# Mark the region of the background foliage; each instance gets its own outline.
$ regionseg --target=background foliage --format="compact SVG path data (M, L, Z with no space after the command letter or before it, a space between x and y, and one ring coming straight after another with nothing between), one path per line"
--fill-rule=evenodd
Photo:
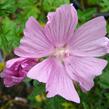
M79 20L79 26L85 22L93 18L93 17L100 16L100 15L105 16L105 17L107 21L107 32L109 32L109 0L70 0L72 1L66 0L0 0L0 71L2 71L5 65L5 62L9 59L15 57L13 53L13 49L19 45L19 42L23 35L23 29L26 21L30 16L34 16L40 23L43 26L47 20L46 18L47 14L49 11L53 11L62 4L73 2L75 7L77 8ZM78 91L81 98L81 102L80 104L76 104L72 102L67 101L62 98L58 96L51 98L50 99L46 98L45 87L45 85L32 80L27 79L22 83L17 86L15 86L11 88L5 88L0 78L0 109L52 109L109 109L109 63L108 65L101 76L97 77L95 80L95 85L90 92L84 94L78 87ZM109 56L105 56L104 58L106 58L109 62ZM107 36L108 38L108 33Z

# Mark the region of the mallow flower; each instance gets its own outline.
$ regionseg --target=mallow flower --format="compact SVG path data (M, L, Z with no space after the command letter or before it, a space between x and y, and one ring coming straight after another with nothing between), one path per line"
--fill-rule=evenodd
M104 55L108 52L108 47L109 39L105 37L106 33L106 22L103 16L94 18L81 26L77 29L75 29L76 26L78 22L78 18L77 13L75 9L72 4L66 4L56 9L56 10L57 11L48 13L48 17L47 15L48 20L45 26L46 27L41 27L37 21L32 17L29 18L26 24L26 26L24 30L24 36L21 41L19 47L15 49L15 54L22 57L27 58L43 58L44 56L44 60L36 65L29 71L27 75L28 77L39 81L40 82L46 83L47 98L48 97L52 97L56 95L59 95L63 97L67 100L72 101L79 103L80 99L76 90L74 84L77 83L80 85L81 89L85 91L89 91L94 85L94 81L93 81L96 76L100 75L107 64L107 60L98 58Z
M35 65L36 65L37 62L36 59L30 58L15 58L17 59L12 59L8 61L7 60L6 67L2 73L0 75L3 79L5 87L6 86L7 87L11 87L17 84L18 84L24 80L26 76L28 71Z

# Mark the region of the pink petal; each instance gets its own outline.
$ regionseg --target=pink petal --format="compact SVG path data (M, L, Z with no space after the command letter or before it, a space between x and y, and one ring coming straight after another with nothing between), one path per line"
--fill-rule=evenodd
M50 74L49 78L46 84L47 92L48 92L47 97L52 97L56 95L59 95L63 97L68 100L73 101L77 103L80 103L80 100L78 95L73 84L73 82L70 77L66 74L65 70L61 63L57 62L56 62L53 68L51 73Z
M52 69L53 65L53 61L50 57L50 59L47 59L34 66L28 73L27 75L28 77L39 81L42 82L46 83L49 77L50 73L51 73L53 68Z
M24 36L22 40L21 41L20 46L16 49L15 50L15 54L19 56L26 57L33 57L33 58L37 57L41 57L46 56L51 53L53 48L49 41L49 40L44 33L44 30L43 29L33 17L30 17L26 24L26 26L24 32Z
M8 78L4 80L4 83L6 87L11 87L16 84L12 81L12 78Z
M67 42L69 41L72 36L76 25L77 25L78 20L77 13L75 9L72 5L64 5L62 6L56 10L56 12L49 13L47 17L48 17L48 21L45 27L45 30L46 34L50 40L54 45L54 46L58 46L63 45Z
M108 47L109 39L107 37L103 37L97 40L92 41L89 43L87 43L80 46L82 47L78 47L74 49L72 49L71 54L73 55L80 56L84 56L93 57L91 56L96 57L97 57L105 55L107 52L108 54Z
M9 68L15 63L15 62L24 60L26 58L13 58L15 59L8 60L6 63L6 67Z
M88 57L80 58L82 57L73 57L67 60L65 60L65 67L69 76L74 80L78 82L79 82L80 86L87 91L91 89L92 88L94 84L93 79L97 76L101 74L103 70L106 66L107 65L107 61L106 61L102 59L100 59Z
M105 37L106 33L106 22L104 18L105 17L96 17L98 18L94 18L94 19L89 21L83 25L77 30L72 38L71 43L70 41L72 48L72 50L76 49L77 50L84 53L85 56L101 56L107 53L106 48L106 43L109 42L109 40Z

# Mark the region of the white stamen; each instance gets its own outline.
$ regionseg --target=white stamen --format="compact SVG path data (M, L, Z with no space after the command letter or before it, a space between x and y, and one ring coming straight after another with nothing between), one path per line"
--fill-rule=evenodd
M64 47L60 48L56 48L54 53L53 56L56 56L58 59L63 60L63 58L68 57L70 52L68 48Z

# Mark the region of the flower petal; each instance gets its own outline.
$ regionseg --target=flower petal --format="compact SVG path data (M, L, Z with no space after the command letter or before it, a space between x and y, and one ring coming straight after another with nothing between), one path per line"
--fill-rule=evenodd
M96 57L97 57L105 55L107 53L108 53L109 48L108 47L109 39L107 37L103 37L97 40L92 41L89 43L87 43L83 45L80 46L82 47L77 47L77 49L72 49L71 54L73 55L80 56L84 56L93 57L91 56Z
M56 62L53 69L52 68L52 72L51 72L48 80L46 84L46 88L47 92L48 92L47 97L52 97L56 95L59 95L70 101L73 101L77 103L80 103L80 100L78 95L73 84L73 81L71 79L66 73L64 68L60 62Z
M11 87L16 84L12 81L12 78L6 78L8 79L4 79L4 83L5 87Z
M77 13L75 9L72 5L64 5L62 6L56 10L56 12L49 13L47 17L48 17L48 21L45 27L45 30L46 34L51 41L54 45L55 46L59 45L57 46L59 46L66 43L67 42L69 41L72 36L76 25L77 25L78 20Z
M10 68L15 62L24 60L26 58L13 58L15 59L8 60L6 63L6 68Z
M24 36L21 41L20 46L16 49L15 50L15 54L19 56L26 57L32 57L30 58L41 57L46 56L52 52L52 46L49 41L49 40L46 36L43 29L33 17L30 17L26 24L26 26L24 32Z
M105 36L106 34L106 22L104 18L105 17L99 17L95 18L89 21L83 25L77 30L72 38L71 43L70 41L72 48L72 50L76 49L77 50L80 52L80 56L82 52L82 55L87 56L98 56L96 57L104 55L107 53L106 46L108 45L105 45L109 42L109 38L108 40Z
M46 83L49 77L50 73L51 73L53 68L52 69L53 65L53 61L50 57L50 59L47 59L34 66L28 73L27 75L28 77L39 81L42 82Z
M99 75L101 74L103 69L106 67L107 63L108 62L102 59L93 58L87 57L82 58L80 57L72 57L72 58L65 60L65 67L69 76L74 80L79 83L81 87L87 91L91 89L92 88L94 84L93 79L96 78L94 77Z

